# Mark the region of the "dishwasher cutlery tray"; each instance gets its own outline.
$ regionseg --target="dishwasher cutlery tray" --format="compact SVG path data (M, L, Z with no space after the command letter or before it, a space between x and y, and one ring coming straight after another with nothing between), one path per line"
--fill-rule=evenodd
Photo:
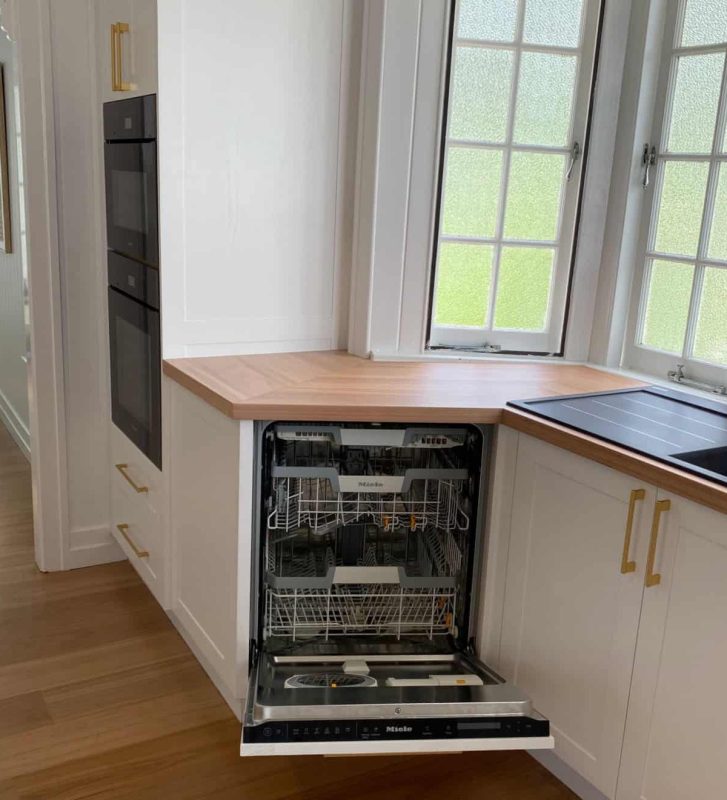
M463 469L406 469L402 475L378 474L342 475L333 467L274 466L272 471L273 493L270 512L267 521L268 529L289 531L305 527L316 533L324 533L336 527L368 520L387 530L403 527L415 531L431 526L444 530L467 530L470 518L463 508L462 491L468 472Z

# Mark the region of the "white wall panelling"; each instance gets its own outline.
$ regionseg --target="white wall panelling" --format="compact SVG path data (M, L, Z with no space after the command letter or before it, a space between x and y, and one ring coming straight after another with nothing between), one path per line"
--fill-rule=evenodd
M86 0L50 0L54 84L60 269L63 313L63 353L65 389L70 567L122 557L109 532L109 460L108 421L110 414L105 253L101 106L98 82L99 41L96 33L95 4Z
M20 186L21 172L19 145L20 141L17 74L15 44L0 30L0 61L4 70L6 127L8 144L8 157L12 243L12 253L0 252L0 417L28 457L30 452L28 389L28 371L23 359L29 346L25 315L25 226L24 222L25 210ZM2 6L2 21L5 22L7 6Z
M163 351L164 357L337 347L344 336L348 269L350 264L351 210L355 124L350 86L358 83L360 3L336 0L257 2L253 0L218 0L203 13L192 0L160 0L159 5L159 108Z
M33 390L30 405L30 420L36 562L42 570L63 569L67 542L67 511L65 447L65 402L63 394L61 315L57 242L56 185L52 83L50 52L50 13L47 0L24 0L13 5L17 47L20 99L27 228L28 278L30 301L32 359L30 369Z

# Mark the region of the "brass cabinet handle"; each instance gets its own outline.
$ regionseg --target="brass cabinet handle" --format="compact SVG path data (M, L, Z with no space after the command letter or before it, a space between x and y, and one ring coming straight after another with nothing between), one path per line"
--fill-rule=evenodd
M132 89L131 85L123 80L123 67L122 34L129 32L129 23L117 22L111 25L111 75L112 91L128 91Z
M635 572L636 568L636 561L629 560L636 503L645 499L645 491L643 488L632 490L630 496L622 556L621 565L621 573L624 574Z
M645 583L646 588L651 587L661 584L661 573L654 573L654 566L658 536L662 513L671 510L671 501L667 499L656 501L652 525L646 568Z
M127 472L128 468L128 464L123 463L115 465L116 469L120 472L125 479L134 489L138 493L148 493L149 490L147 486L143 486L137 485Z
M117 524L116 527L119 532L124 538L138 558L148 558L150 554L147 550L140 549L132 540L128 532L129 524Z

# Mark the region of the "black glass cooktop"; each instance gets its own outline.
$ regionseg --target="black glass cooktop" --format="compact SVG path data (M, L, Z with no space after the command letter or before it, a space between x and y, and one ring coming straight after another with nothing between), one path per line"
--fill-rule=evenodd
M642 388L552 398L512 401L508 405L569 427L720 483L727 486L727 402L702 398L672 389L651 386Z

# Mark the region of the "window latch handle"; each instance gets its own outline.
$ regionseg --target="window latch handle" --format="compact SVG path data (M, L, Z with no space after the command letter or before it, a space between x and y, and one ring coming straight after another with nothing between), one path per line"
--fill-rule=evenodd
M571 181L573 171L576 163L580 157L581 151L580 144L576 141L573 145L571 151L569 163L566 172L566 181L569 182Z
M644 170L642 185L645 190L650 184L650 173L651 167L655 165L656 161L656 150L655 146L649 147L648 142L644 146L642 157L642 163Z

